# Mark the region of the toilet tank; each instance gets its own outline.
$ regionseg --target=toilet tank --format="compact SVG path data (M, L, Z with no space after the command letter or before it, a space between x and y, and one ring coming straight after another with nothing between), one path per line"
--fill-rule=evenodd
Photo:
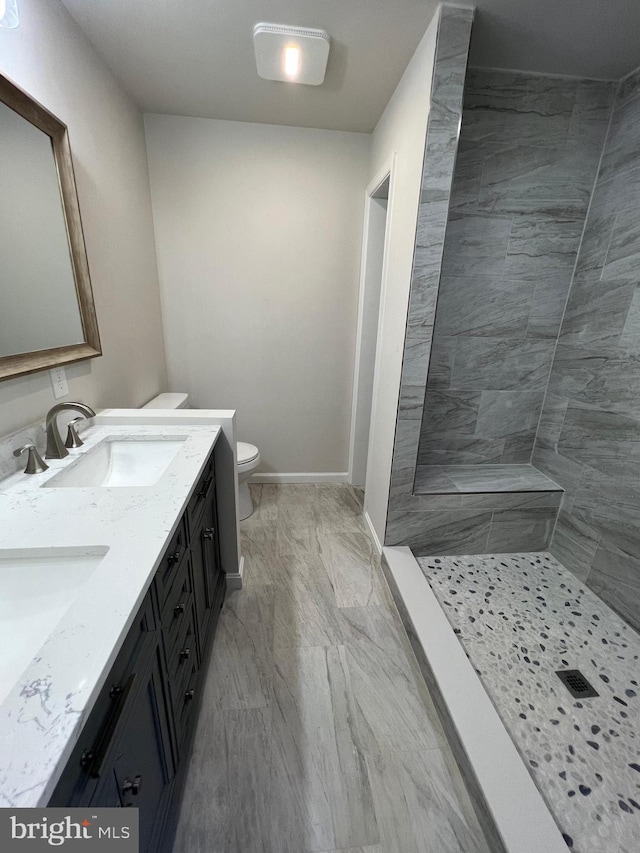
M155 397L142 407L145 409L181 409L188 408L189 395L185 393L163 393Z

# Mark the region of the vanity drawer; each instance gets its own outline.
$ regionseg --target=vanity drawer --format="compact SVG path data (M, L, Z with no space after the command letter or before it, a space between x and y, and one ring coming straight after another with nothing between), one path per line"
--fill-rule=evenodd
M180 565L178 574L173 583L161 612L161 621L167 661L171 659L174 648L183 632L184 626L191 616L193 605L193 595L191 577L189 569L189 561L186 557Z
M156 575L156 585L160 608L163 607L170 592L175 578L188 549L188 542L184 516L180 522L163 556Z
M215 482L215 474L214 457L212 452L206 464L197 486L192 495L187 506L186 514L189 527L190 535L195 531L203 511L206 504L206 500L211 488Z

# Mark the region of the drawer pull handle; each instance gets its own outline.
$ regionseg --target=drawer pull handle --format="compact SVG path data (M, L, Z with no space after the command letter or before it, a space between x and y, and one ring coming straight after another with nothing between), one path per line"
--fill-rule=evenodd
M125 794L129 793L134 796L138 794L140 790L141 786L142 778L141 776L137 776L133 778L129 777L125 778L122 788L122 793Z
M178 617L182 616L185 612L186 606L184 602L180 603L174 607L174 617Z
M187 647L182 650L181 651L179 657L181 662L189 659L190 655L190 647Z
M213 475L207 479L207 480L200 491L198 492L197 496L199 500L203 500L207 495L209 489L213 480Z
M195 689L193 688L189 688L185 693L185 703L187 703L193 700L195 696Z
M178 550L168 556L168 565L170 569L174 565L180 561L181 553L179 548Z
M209 540L214 540L215 530L214 528L205 528L203 532L203 535L204 539Z

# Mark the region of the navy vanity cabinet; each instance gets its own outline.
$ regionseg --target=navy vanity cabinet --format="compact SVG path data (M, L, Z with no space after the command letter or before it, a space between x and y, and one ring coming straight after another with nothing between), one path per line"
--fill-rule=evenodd
M159 563L156 575L84 727L50 802L51 806L139 807L140 818L140 853L168 853L171 845L200 703L202 681L226 587L218 549L214 462L212 453Z
M201 501L197 513L186 512L190 535L191 560L193 576L194 599L199 647L201 658L205 655L210 635L214 630L222 600L220 593L224 591L224 574L221 567L218 540L218 524L215 491L215 478L210 479L206 470L203 479L203 486L208 486L205 496Z

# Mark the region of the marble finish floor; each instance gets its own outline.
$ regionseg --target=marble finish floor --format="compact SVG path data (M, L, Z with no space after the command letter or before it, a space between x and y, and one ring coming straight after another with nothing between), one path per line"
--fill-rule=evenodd
M173 853L464 853L489 853L363 522L360 493L347 486L317 485L251 486L256 511L240 526L245 564L244 589L229 594L222 612L206 685Z
M562 489L552 480L530 464L496 465L483 464L479 465L421 465L417 467L414 494L461 494L506 492L554 491L558 492Z
M563 833L569 848L576 853L636 853L640 848L640 636L573 575L547 553L530 553L416 558ZM580 669L599 694L596 698L574 699L558 678L555 671Z

